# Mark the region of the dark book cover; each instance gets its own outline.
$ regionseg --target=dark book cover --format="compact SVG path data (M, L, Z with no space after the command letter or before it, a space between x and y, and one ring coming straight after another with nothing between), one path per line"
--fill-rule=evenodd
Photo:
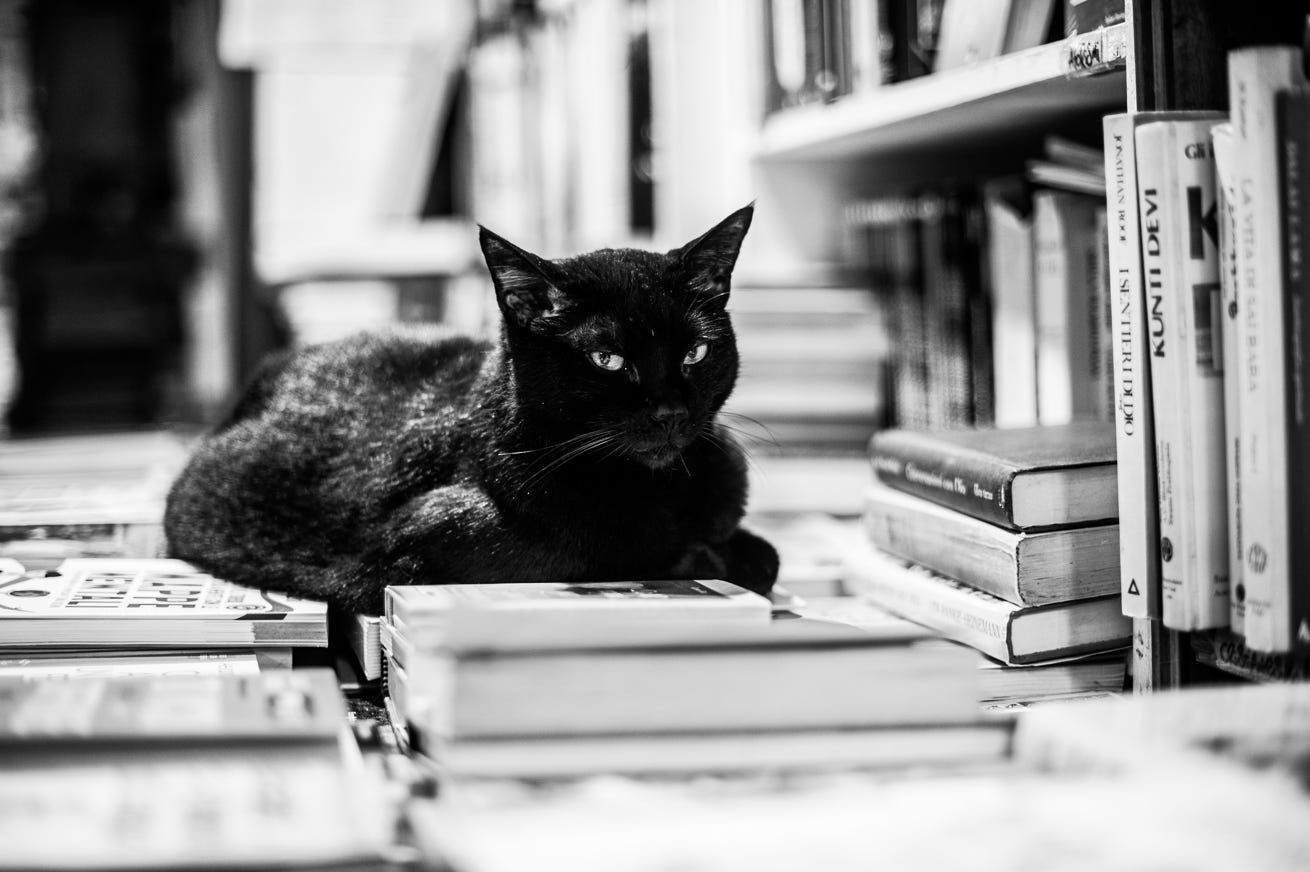
M1285 374L1286 437L1289 549L1289 611L1285 617L1293 647L1303 650L1310 649L1310 538L1303 534L1310 526L1310 411L1307 406L1310 372L1305 353L1310 346L1310 247L1310 109L1310 89L1295 89L1277 95L1276 114L1282 226L1283 316L1283 350Z
M877 477L887 485L1010 529L1037 529L1050 526L1107 521L1115 518L1115 509L1105 510L1105 494L1090 490L1115 474L1116 448L1112 422L1080 421L1071 424L1008 429L976 428L937 430L886 430L875 434L870 441L870 459ZM1055 498L1050 522L1020 524L1032 507L1015 505L1014 484L1017 476L1064 470L1072 480L1069 490ZM1086 493L1079 493L1077 479L1084 477L1089 484ZM1064 521L1066 514L1082 520ZM1113 491L1108 503L1115 503Z

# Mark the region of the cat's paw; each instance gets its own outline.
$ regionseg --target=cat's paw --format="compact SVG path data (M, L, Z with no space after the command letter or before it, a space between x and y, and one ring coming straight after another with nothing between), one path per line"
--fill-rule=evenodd
M701 543L696 543L691 546L683 557L673 568L673 576L682 578L727 579L728 568L725 559L711 546Z
M759 594L768 594L773 588L779 570L779 559L776 549L766 540L746 530L737 529L722 549L726 556L727 568L726 580Z

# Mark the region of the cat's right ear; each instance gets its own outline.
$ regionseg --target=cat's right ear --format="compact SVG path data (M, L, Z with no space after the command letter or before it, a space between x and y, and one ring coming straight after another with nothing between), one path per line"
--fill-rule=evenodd
M494 286L498 303L504 318L517 325L536 332L548 332L569 306L568 299L558 286L552 265L544 259L513 244L479 224L479 240Z

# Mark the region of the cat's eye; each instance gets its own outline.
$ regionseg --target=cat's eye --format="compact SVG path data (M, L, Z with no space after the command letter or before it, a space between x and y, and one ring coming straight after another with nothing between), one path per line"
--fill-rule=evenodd
M625 359L620 355L606 351L592 351L588 353L588 358L592 364L601 369L606 371L615 372L624 368L625 364Z
M699 363L706 357L708 350L708 343L699 343L687 352L683 360L683 365L693 365Z

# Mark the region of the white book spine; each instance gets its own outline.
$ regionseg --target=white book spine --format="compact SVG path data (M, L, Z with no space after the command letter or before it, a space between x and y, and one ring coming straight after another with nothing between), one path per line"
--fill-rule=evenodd
M1162 617L1166 625L1181 630L1186 614L1184 587L1188 576L1189 554L1194 553L1184 515L1191 494L1184 445L1184 423L1181 330L1172 296L1177 293L1176 266L1168 256L1168 231L1179 218L1174 212L1174 200L1167 195L1172 186L1173 152L1170 124L1160 122L1141 126L1136 132L1139 217L1143 254L1143 274L1146 297L1147 332L1152 388L1152 405L1155 445L1162 597Z
M1250 496L1239 504L1243 537L1244 634L1249 648L1260 651L1288 650L1291 642L1286 613L1290 588L1285 383L1283 360L1283 313L1275 92L1302 82L1300 48L1264 47L1236 50L1229 55L1229 89L1237 168L1238 218L1239 344L1242 348L1239 413L1243 491Z
M1160 618L1161 612L1153 421L1151 417L1151 385L1146 353L1145 317L1137 204L1137 181L1133 116L1118 113L1104 118L1104 147L1106 166L1114 373L1118 503L1120 526L1120 567L1122 610L1126 616L1137 618Z
M1230 601L1229 627L1240 634L1243 629L1244 603L1242 547L1240 508L1242 497L1239 404L1240 400L1238 328L1239 314L1237 266L1237 193L1235 185L1236 172L1232 124L1225 123L1213 127L1211 133L1217 176L1220 277L1223 313L1220 345L1223 355L1225 458Z
M995 425L999 427L1031 426L1037 424L1037 393L1033 271L1034 263L1032 220L998 197L991 197L985 204L988 244L988 267L993 298L993 364L995 376Z
M1039 424L1059 424L1095 414L1095 383L1090 351L1091 329L1087 293L1094 232L1095 202L1091 197L1053 191L1039 191L1034 195L1035 303L1038 406Z
M1221 294L1217 241L1216 181L1210 130L1219 119L1199 119L1173 122L1172 155L1174 186L1167 195L1175 198L1168 244L1175 269L1174 316L1181 330L1178 360L1182 382L1184 473L1188 481L1190 498L1182 508L1189 546L1183 624L1177 629L1191 630L1229 625L1229 587L1226 477L1224 447L1223 365L1219 342Z

